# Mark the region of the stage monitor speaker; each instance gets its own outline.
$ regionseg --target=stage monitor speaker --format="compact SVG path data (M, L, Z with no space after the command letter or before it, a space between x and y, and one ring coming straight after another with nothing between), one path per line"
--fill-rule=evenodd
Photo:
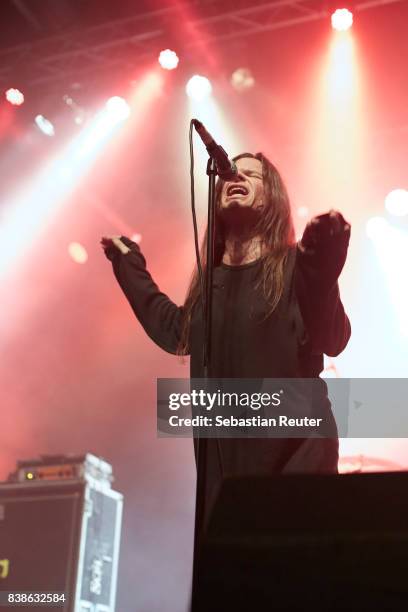
M68 480L58 482L0 483L0 592L65 593L65 601L55 608L67 612L114 612L123 498L121 494L105 486L90 486L89 482ZM45 606L35 605L36 598L28 609L46 610Z
M193 589L192 612L245 611L298 611L310 610L322 612L359 610L408 611L408 472L390 473L334 475L293 475L274 477L232 478L225 481L211 515L199 558L197 588Z

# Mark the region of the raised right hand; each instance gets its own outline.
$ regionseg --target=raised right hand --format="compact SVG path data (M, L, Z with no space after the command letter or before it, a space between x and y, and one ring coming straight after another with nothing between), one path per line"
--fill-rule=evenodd
M122 254L126 254L131 250L121 241L120 236L104 237L106 236L102 237L100 242L105 253L110 247L114 247L118 249Z

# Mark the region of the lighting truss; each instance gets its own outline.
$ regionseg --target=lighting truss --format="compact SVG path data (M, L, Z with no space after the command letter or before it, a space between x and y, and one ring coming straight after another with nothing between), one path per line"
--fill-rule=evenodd
M168 46L171 33L180 29L180 15L185 7L186 11L199 10L200 16L193 18L184 29L195 33L181 44L177 39L177 49L180 55L206 42L223 42L247 37L261 33L285 28L298 24L329 18L329 9L318 0L276 0L268 2L252 0L241 2L225 0L221 3L191 2L183 5L177 4L160 10L152 11L77 31L69 32L35 42L22 44L0 51L0 86L7 87L17 77L25 85L37 85L55 81L71 82L113 70L129 70L157 56L160 50ZM357 3L353 6L355 12L404 0L371 0Z

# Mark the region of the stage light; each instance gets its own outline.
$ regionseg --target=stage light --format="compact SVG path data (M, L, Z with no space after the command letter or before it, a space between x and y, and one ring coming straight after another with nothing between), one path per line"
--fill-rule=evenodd
M47 229L52 221L68 203L74 191L94 165L112 139L125 135L124 124L117 121L116 114L112 117L110 111L104 106L61 150L44 162L35 174L16 186L16 191L8 197L7 207L3 207L0 228L0 277L15 274L17 262L28 256L30 248ZM163 77L158 66L156 71L149 71L140 79L129 99L132 110L130 129L134 130L138 127L138 138L148 113L152 111L152 103L160 94Z
M113 96L107 100L106 105L106 109L108 113L108 116L112 119L113 123L118 123L123 121L127 119L130 115L130 108L127 102L121 97L117 96Z
M212 87L210 82L205 76L195 75L188 80L186 87L186 92L189 97L195 100L199 101L204 99L210 95L212 91Z
M339 8L332 13L331 17L331 21L333 29L340 31L345 31L351 28L353 21L353 16L352 12L345 8Z
M405 230L395 226L388 222L385 218L379 217L374 217L367 222L367 233L372 242L381 269L384 276L384 280L389 292L389 299L398 321L400 331L404 336L408 336L408 283L405 272L407 257L408 259L408 234Z
M309 214L309 209L305 206L300 206L299 208L298 206L297 212L298 216L302 218L306 218Z
M366 232L368 237L372 240L379 240L387 234L389 227L388 221L382 217L376 216L368 220L366 226Z
M408 191L403 189L396 189L387 194L385 201L385 207L388 212L393 215L398 217L404 216L408 214Z
M37 115L35 118L35 122L37 126L45 135L50 136L48 137L54 136L55 132L55 130L53 124L47 119L42 115Z
M230 81L232 86L238 91L244 91L254 86L255 80L250 70L246 68L239 68L233 72L232 76Z
M58 174L59 178L63 181L67 181L71 179L73 175L73 170L70 166L66 165L61 165L60 170L59 168Z
M158 61L162 68L168 70L172 70L178 67L179 59L176 53L169 49L167 49L160 52Z
M63 98L64 103L71 109L74 115L74 121L76 125L82 125L84 122L86 114L85 110L77 104L75 100L71 96L66 94Z
M84 264L88 259L88 255L86 249L81 244L76 242L69 243L68 250L69 254L73 261L79 264Z
M139 233L134 233L133 235L132 233L131 240L134 242L138 244L140 243L142 239L142 235Z
M23 93L19 90L15 88L11 88L7 90L5 94L6 98L10 104L18 106L22 105L24 101L24 97Z

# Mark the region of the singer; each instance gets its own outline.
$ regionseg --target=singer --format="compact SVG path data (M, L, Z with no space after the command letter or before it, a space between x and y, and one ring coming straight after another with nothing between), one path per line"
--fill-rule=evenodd
M213 288L212 355L212 376L222 378L291 378L318 377L323 369L323 354L335 356L345 349L350 336L350 324L339 295L338 278L345 263L351 228L339 212L332 211L314 218L307 225L300 242L296 243L287 191L278 170L263 154L244 153L234 158L239 173L231 181L218 179L216 190L215 249ZM104 238L101 242L107 257L112 261L114 273L136 316L152 340L168 353L191 356L191 377L203 378L203 327L198 276L196 269L183 306L177 306L159 290L148 271L139 246L125 237ZM206 497L208 511L213 503L219 483L225 475L337 472L338 441L337 433L330 439L208 439ZM201 255L205 267L205 239ZM330 403L326 396L327 409L330 413Z

